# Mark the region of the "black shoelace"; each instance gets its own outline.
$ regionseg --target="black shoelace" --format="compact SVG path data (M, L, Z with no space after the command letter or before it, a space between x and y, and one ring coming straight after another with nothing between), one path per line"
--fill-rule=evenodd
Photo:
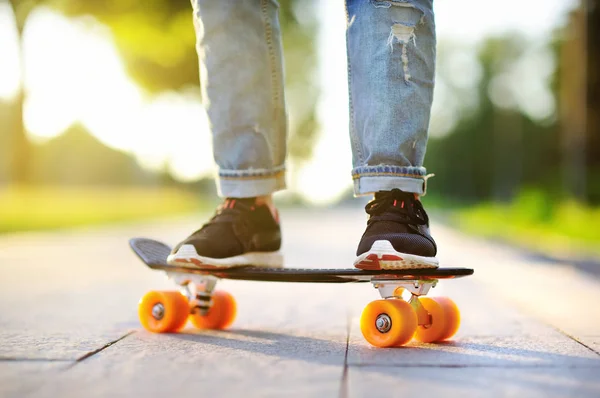
M393 221L409 225L428 225L429 221L428 217L420 201L416 199L412 193L403 192L399 189L394 189L390 191L381 191L377 192L374 199L365 206L365 210L370 216L368 221L368 225L376 221Z

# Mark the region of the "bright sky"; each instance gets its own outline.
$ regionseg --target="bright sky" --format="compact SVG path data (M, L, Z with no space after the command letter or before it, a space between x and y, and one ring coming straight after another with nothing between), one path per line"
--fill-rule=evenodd
M96 136L107 145L131 152L147 167L158 168L166 164L179 179L188 180L214 173L207 118L196 93L169 93L153 98L147 98L128 77L113 45L109 32L96 24L72 21L48 9L37 9L29 20L24 41L25 79L28 95L25 110L25 123L33 139L44 140L59 134L75 121L80 121ZM351 157L348 136L348 118L345 43L345 16L342 1L319 1L320 29L318 39L318 52L321 66L319 75L323 93L317 108L322 130L313 159L298 174L296 190L317 203L332 200L350 186ZM548 38L552 28L563 21L568 10L574 7L575 0L514 0L492 1L470 0L436 0L435 5L438 41L461 43L474 45L487 36L508 31L517 31L542 41ZM527 74L549 64L542 50L531 56L529 63L513 73L522 73L525 81L538 81L528 90L513 90L511 96L505 93L503 81L498 81L498 91L490 93L500 103L528 107L526 111L541 117L554 109L541 80ZM0 2L0 98L7 99L14 95L20 75L15 30L11 9L6 2ZM432 134L444 134L442 127L451 125L452 114L447 109L448 99L443 82L436 88ZM468 70L470 60L468 54L458 54L447 63Z

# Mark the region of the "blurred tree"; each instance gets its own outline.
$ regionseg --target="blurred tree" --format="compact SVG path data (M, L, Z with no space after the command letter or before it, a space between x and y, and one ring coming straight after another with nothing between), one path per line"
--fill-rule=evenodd
M198 62L195 50L195 39L192 21L192 10L189 1L154 0L147 1L135 0L96 0L92 1L82 0L45 0L44 3L57 9L69 16L91 15L100 22L109 27L118 50L130 75L142 86L151 92L159 92L167 90L177 90L189 85L198 85Z
M567 194L581 200L585 199L586 185L586 150L585 146L587 109L586 104L586 26L585 10L581 7L570 13L568 23L562 31L561 44L559 48L560 60L559 90L560 98L559 102L561 131L562 155L562 174L563 186Z
M511 35L506 37L492 38L485 43L480 50L479 56L484 78L479 93L480 98L487 98L485 109L487 113L483 121L488 123L490 139L490 156L486 161L490 163L489 190L489 195L497 201L509 201L516 192L521 181L521 176L523 165L523 145L522 116L516 109L514 94L506 89L499 94L501 78L515 79L511 74L513 65L522 57L526 50L525 39L516 35ZM503 97L507 104L500 106L491 99L493 92Z
M135 0L9 0L14 10L20 41L30 12L37 6L44 5L52 7L71 17L90 15L110 29L119 52L123 59L129 74L150 93L181 89L199 85L197 56L195 50L195 36L192 23L192 11L189 1L155 0L145 1ZM290 155L299 159L309 156L315 136L314 109L317 93L313 80L314 52L315 17L313 3L305 0L280 0L280 18L284 39L285 54L288 59L286 66L286 84L292 87L302 87L303 91L291 90L296 95L288 96L292 118ZM13 133L14 160L11 167L14 182L26 182L30 173L30 145L27 140L22 121L22 109L25 93L21 86L17 99L16 120Z
M315 0L285 0L279 2L281 8L279 15L283 31L283 43L285 55L286 100L288 104L290 138L288 144L288 150L291 158L301 162L311 157L318 130L318 124L315 112L315 106L319 94L315 78L317 65L315 42L315 34L318 28L315 8L317 4Z
M0 185L3 185L11 181L11 175L9 175L9 170L12 170L10 163L14 160L11 155L12 148L12 144L10 141L13 137L11 136L12 128L12 123L6 123L13 118L14 113L12 110L12 103L8 101L0 100L0 120L5 122L0 124Z
M89 133L81 124L74 124L63 134L33 148L34 160L32 164L31 182L54 185L124 185L128 186L150 184L159 178L142 169L137 163L132 155L108 147Z
M437 175L431 182L434 191L446 198L467 202L491 199L505 201L512 199L524 186L542 187L548 191L555 191L560 184L555 177L560 171L560 145L556 121L552 119L542 122L532 119L519 108L507 82L515 78L513 68L529 50L527 40L510 35L486 40L479 48L477 56L481 71L481 78L472 93L464 94L447 84L450 90L459 92L452 98L457 101L466 101L465 94L476 99L474 109L458 116L459 121L446 136L430 138L425 166ZM444 60L439 61L442 77ZM447 76L443 82L452 81Z
M595 204L600 204L600 3L596 0L587 0L587 28L586 32L587 40L587 121L587 136L586 145L587 151L586 166L588 170L587 177L587 200Z
M552 196L567 196L593 204L600 204L600 2L593 0L580 0L565 26L557 28L549 47L556 64L550 88L559 112L546 120L534 120L518 106L494 103L492 93L499 87L510 92L505 86L513 77L510 70L529 50L527 41L510 35L486 40L478 51L478 59L483 72L475 94L477 104L474 112L459 116L460 120L448 135L439 138L431 137L425 164L439 177L431 182L442 195L464 200L507 200L513 198L517 191L532 187ZM454 99L462 102L464 95L450 85L450 89L455 92ZM439 69L443 72L445 60L439 60ZM504 73L508 78L499 81L495 79Z
M560 92L563 157L564 164L563 175L564 186L567 193L580 200L596 204L600 203L600 7L597 1L582 0L579 6L570 13L567 26L563 29L560 50L561 57Z
M9 138L8 142L12 149L9 153L10 158L9 165L9 179L12 183L23 184L29 183L31 168L31 144L27 138L24 125L23 116L23 106L25 98L25 91L23 82L24 70L24 62L22 54L22 41L23 33L26 21L32 9L36 6L38 2L33 0L9 0L14 12L17 31L18 43L20 62L21 79L14 102L14 110L13 117L8 118L12 127L9 131Z

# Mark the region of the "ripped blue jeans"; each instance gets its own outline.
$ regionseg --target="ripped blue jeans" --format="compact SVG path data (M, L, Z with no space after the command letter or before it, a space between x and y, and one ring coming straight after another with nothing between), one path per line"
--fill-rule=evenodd
M347 45L350 110L350 135L353 158L352 176L356 196L396 188L419 194L425 193L426 171L422 166L426 148L434 83L436 48L435 26L431 0L347 0ZM208 113L213 136L213 153L219 169L218 180L219 195L226 197L250 197L269 194L285 188L285 165L287 132L286 109L283 82L283 59L277 1L272 0L193 0L203 101Z

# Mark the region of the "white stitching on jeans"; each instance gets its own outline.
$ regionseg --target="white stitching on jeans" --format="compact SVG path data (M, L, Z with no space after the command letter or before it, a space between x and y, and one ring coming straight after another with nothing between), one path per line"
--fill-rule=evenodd
M354 108L352 98L351 71L351 67L349 51L349 30L355 20L354 15L352 19L353 20L349 20L349 16L347 0L345 0L345 6L347 26L347 35L346 39L347 47L347 69L348 87L349 109L350 133L352 144L355 148L358 156L358 163L361 164L364 162L363 157L360 146L360 141L356 135L355 129L354 116Z
M279 94L280 90L279 86L278 77L276 71L276 61L273 46L272 27L269 21L268 8L267 4L269 0L261 0L261 10L265 32L265 37L267 44L271 70L271 88L273 120L275 122L275 126L279 126L278 119L278 114L277 105L279 101ZM276 141L274 144L274 152L277 153L279 149Z

